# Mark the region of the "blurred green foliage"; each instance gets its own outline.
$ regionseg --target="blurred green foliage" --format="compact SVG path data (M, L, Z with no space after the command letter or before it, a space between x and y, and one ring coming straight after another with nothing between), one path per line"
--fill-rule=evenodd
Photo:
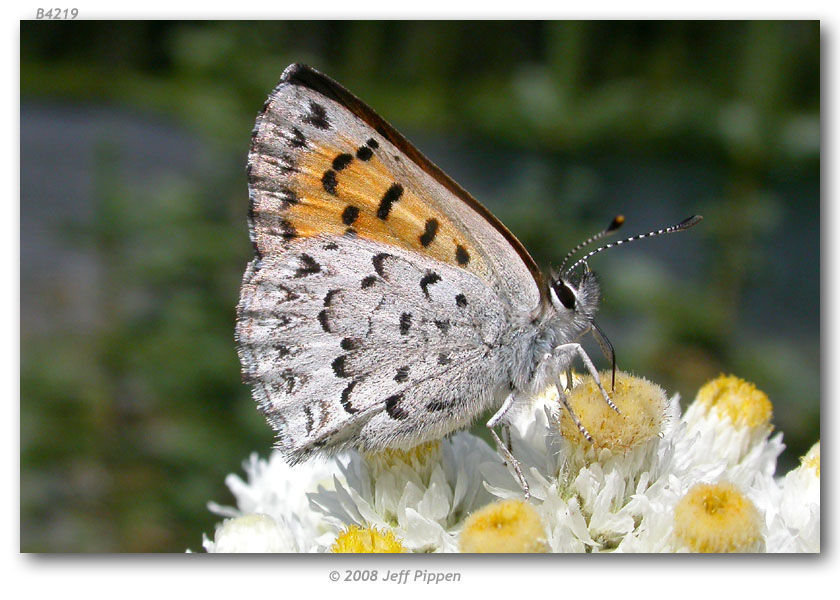
M21 331L21 549L25 551L176 551L200 548L200 532L211 531L216 518L205 509L207 500L228 500L223 481L251 451L268 452L272 436L240 382L232 332L240 276L248 257L244 161L254 116L286 64L305 61L337 79L404 131L443 141L441 153L475 154L486 168L510 175L505 181L472 175L469 159L459 168L485 190L479 194L543 264L557 263L569 246L604 225L623 201L609 195L612 177L632 181L636 171L655 189L667 173L681 205L706 216L702 232L669 248L693 247L700 258L687 263L683 276L641 253L617 255L598 266L607 285L606 319L616 327L620 366L649 377L690 399L700 384L724 370L748 378L771 395L789 450L786 467L819 437L819 173L820 43L818 22L482 22L21 22L21 102L108 107L161 117L197 136L210 159L198 172L133 184L122 175L120 145L104 136L91 169L93 217L90 223L61 232L72 244L96 256L101 281L95 292L96 327L56 326L50 333ZM768 252L789 227L799 227L817 251L791 263L773 264ZM753 322L743 322L753 300L764 307ZM33 199L22 188L22 213ZM784 275L784 290L772 287Z

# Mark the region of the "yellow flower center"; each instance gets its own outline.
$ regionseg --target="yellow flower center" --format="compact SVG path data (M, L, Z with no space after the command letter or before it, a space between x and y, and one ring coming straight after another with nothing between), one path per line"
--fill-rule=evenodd
M414 462L424 463L433 460L437 460L440 447L440 440L433 440L426 442L407 450L387 448L378 453L372 453L366 455L368 459L380 460L390 464L401 462L410 465Z
M605 372L601 374L601 380L611 399L621 412L617 413L605 401L593 378L586 375L567 395L570 406L581 422L593 438L592 445L597 448L606 448L625 451L643 444L660 433L666 406L666 396L661 387L644 379L620 371L616 373L615 387L611 390L611 373ZM560 427L563 436L577 445L590 446L566 410L561 409Z
M381 531L374 527L367 527L363 528L357 525L351 525L338 536L329 551L333 553L399 553L406 552L406 549L391 530Z
M772 417L772 405L765 393L757 389L755 385L732 375L726 376L722 375L707 383L699 390L695 402L706 409L706 412L713 411L721 418L727 418L737 427L746 427L753 428L768 424Z
M674 535L693 552L708 553L752 552L758 550L758 544L761 540L761 522L759 514L752 502L747 498L733 485L726 483L719 484L699 484L692 487L676 506L674 513Z
M519 500L511 499L493 503L480 509L469 516L460 535L459 546L461 553L535 553L547 551L544 528L535 508L531 505Z
M817 442L808 452L805 456L801 458L801 463L803 467L810 468L814 470L817 478L820 478L820 442Z
M396 467L403 465L411 467L417 472L428 476L432 468L440 459L440 451L441 445L440 440L433 440L419 445L407 450L387 448L377 453L366 453L365 457L374 472L380 472L391 471Z

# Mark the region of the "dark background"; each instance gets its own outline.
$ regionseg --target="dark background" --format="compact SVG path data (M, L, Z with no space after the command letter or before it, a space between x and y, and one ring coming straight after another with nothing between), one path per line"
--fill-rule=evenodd
M218 520L205 509L207 500L232 501L223 481L252 451L267 454L273 437L240 381L232 331L240 278L250 254L246 224L247 198L244 166L253 119L287 63L304 61L332 76L365 100L506 223L542 265L557 264L569 248L623 212L626 235L667 225L697 212L707 219L693 231L604 253L590 263L601 274L605 296L599 320L618 350L619 367L644 375L689 401L703 382L724 372L747 378L770 395L787 447L779 468L786 472L819 436L820 326L820 35L818 22L389 22L21 22L21 550L26 551L175 551L200 548L201 534Z

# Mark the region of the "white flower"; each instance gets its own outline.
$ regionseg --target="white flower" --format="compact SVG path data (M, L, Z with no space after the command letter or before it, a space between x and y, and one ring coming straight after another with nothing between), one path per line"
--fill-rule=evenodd
M722 376L709 382L700 389L694 402L688 407L684 419L688 426L688 435L685 442L686 447L679 449L679 455L697 464L708 462L713 458L725 461L729 480L737 479L743 487L752 487L758 478L774 475L777 458L784 448L780 433L768 441L768 437L772 431L772 406L767 396L753 385L733 376Z
M457 552L457 534L467 515L490 501L491 497L483 488L475 467L484 462L498 459L494 451L483 441L469 434L461 432L439 442L424 444L410 451L390 451L377 455L365 457L357 453L351 453L338 463L342 474L334 478L334 490L319 488L316 494L310 494L312 508L321 512L337 534L349 525L391 530L408 550L418 552Z
M205 550L209 553L267 553L290 552L296 551L296 546L291 531L276 521L270 516L262 514L254 514L225 520L216 527L215 535L212 541L205 537L203 543Z
M614 550L636 529L642 514L654 506L647 494L662 488L661 478L673 462L674 438L680 431L678 398L668 401L661 389L648 382L619 373L612 399L622 411L621 416L608 407L590 380L579 380L569 398L571 405L592 436L593 443L586 441L568 416L557 416L558 394L552 389L537 399L530 419L519 419L512 434L514 455L522 462L534 502L538 504L546 526L548 543L553 552L575 552ZM502 498L516 497L521 491L506 469L490 464L481 466L489 491ZM622 414L632 415L629 422Z
M244 538L244 527L252 526L256 545L269 544L263 538L271 528L266 521L244 521L236 518L259 514L270 519L279 530L278 537L282 542L277 552L313 552L322 547L331 536L328 527L319 514L310 510L306 493L315 491L319 485L330 484L333 474L337 472L337 465L332 461L314 460L292 467L287 464L280 453L274 451L267 459L260 459L255 452L243 465L246 472L247 482L233 473L226 478L226 483L236 499L237 507L222 506L212 502L208 503L209 510L221 516L234 517L230 530L217 528L215 544L205 540L205 549L209 544L217 551L236 551L217 549L221 547L230 548L248 546L242 541L220 547L218 536L235 531L238 538ZM260 552L273 550L253 549L244 551Z
M814 553L820 551L820 445L818 441L802 459L799 467L791 471L770 490L774 501L768 509L768 552L809 552Z
M776 499L773 476L776 460L783 447L780 434L769 439L771 407L764 396L733 378L719 378L704 388L681 420L677 397L661 403L663 418L657 424L659 435L648 434L650 422L600 410L606 406L594 386L588 391L578 382L568 399L595 441L590 444L557 424L557 391L546 393L535 403L531 419L519 418L513 430L513 446L545 523L551 550L559 552L603 551L642 552L700 551L709 548L761 550L769 528L758 516L767 514ZM707 543L703 536L711 530L691 531L681 527L675 512L682 504L686 512L705 497L723 501L717 521L709 521L714 541ZM632 410L645 412L645 406L658 405L658 392L649 387L637 387L637 379L620 373L612 398L626 416L621 402L636 397ZM519 486L506 468L490 464L481 466L489 491L501 498L518 497ZM729 527L733 543L722 533L714 527ZM696 485L706 483L714 487L694 489ZM725 513L731 518L725 522L719 519ZM629 446L628 439L640 442Z
M325 461L312 461L290 468L276 452L264 461L253 454L245 464L246 480L231 474L226 481L236 499L236 508L209 504L213 512L229 518L217 526L213 540L203 540L207 552L452 552L547 551L562 552L820 552L820 460L819 443L803 458L801 466L780 479L775 477L776 460L783 448L780 434L772 435L772 404L756 387L732 376L718 378L705 385L682 417L677 396L668 399L661 387L620 372L609 395L621 412L611 410L590 378L579 378L566 397L593 441L587 441L569 414L560 410L556 389L535 399L530 408L513 415L509 442L532 492L528 501L509 468L483 440L464 432L408 450L389 450L370 456L353 452Z

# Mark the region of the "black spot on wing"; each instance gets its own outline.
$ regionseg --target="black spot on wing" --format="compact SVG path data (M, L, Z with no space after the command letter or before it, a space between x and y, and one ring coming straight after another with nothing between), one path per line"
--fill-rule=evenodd
M377 213L377 217L382 220L386 220L388 217L394 203L396 203L401 197L403 193L403 186L397 183L395 183L390 186L381 199Z
M279 376L280 380L277 388L288 394L292 394L299 390L304 385L308 379L306 376L296 372L291 369L284 369Z
M345 225L351 225L355 222L358 217L360 211L358 207L352 205L348 205L344 210L342 214L342 220Z
M408 378L409 368L408 366L403 366L398 368L397 372L393 379L399 383L405 382Z
M467 303L467 299L463 293L456 295L455 299L456 303L457 306L462 308L467 306L468 302Z
M426 409L431 412L437 412L447 410L453 406L454 402L450 401L432 401L426 404Z
M275 321L278 328L282 328L290 324L292 320L290 316L281 314L276 317Z
M361 289L366 289L372 286L376 283L377 279L376 275L370 275L362 279L361 284Z
M329 170L325 171L322 177L322 185L325 191L332 195L337 195L337 179L336 172L330 168Z
M385 405L387 414L392 418L396 420L402 420L408 417L408 412L403 409L400 404L403 396L402 394L396 394L385 399Z
M409 332L411 325L412 317L411 313L402 313L400 319L400 325L399 323L400 330L400 334L405 335Z
M367 146L362 146L356 151L356 156L359 160L366 161L370 160L373 155L372 149Z
M336 377L345 378L350 376L345 369L345 363L347 356L345 355L339 355L332 363L332 369Z
M329 129L331 126L326 114L326 110L324 106L314 101L310 101L307 114L303 116L303 121L314 126L315 127L324 130Z
M468 252L465 247L459 244L456 249L455 257L459 265L464 266L468 264L470 260L470 256Z
M348 338L343 338L340 344L341 348L346 351L351 351L359 348L361 344L360 340L356 338L352 338L346 337Z
M444 334L448 333L451 327L451 322L447 319L448 320L435 320L434 323L437 328Z
M327 309L323 309L323 310L319 312L318 317L319 322L323 330L328 333L332 332L329 321L328 313Z
M352 391L358 382L353 379L341 393L341 403L346 412L352 414L358 412L358 409L353 407L350 401L350 395Z
M300 200L295 191L290 188L282 185L274 194L282 203L284 208L288 208L289 206L298 204Z
M358 148L356 153L356 157L360 160L367 161L371 159L373 155L373 150L376 150L379 146L378 142L372 138L368 139L366 143Z
M420 280L420 286L424 294L429 300L431 299L429 294L428 287L440 281L441 281L441 277L436 273L432 271L428 271Z
M326 307L332 306L331 305L336 294L337 294L341 291L338 289L334 289L329 291L328 291L324 298L323 305Z
M291 222L274 214L261 213L258 215L251 212L251 222L258 221L266 235L274 236L278 236L284 239L289 240L297 237L297 232Z
M376 272L380 277L385 278L384 270L383 265L384 261L393 256L386 253L380 253L375 255L372 259L372 263Z
M318 273L321 271L321 266L309 255L304 253L300 255L302 265L295 271L295 278L299 278Z
M263 161L277 169L281 174L286 175L299 172L295 159L291 154L283 153L273 155L267 154L262 156ZM255 177L248 166L248 175L253 177L251 183L261 188L265 186L267 182L264 176Z
M287 302L292 301L297 299L301 296L288 287L282 284L277 284L276 287L277 291L281 292L281 302Z
M306 429L307 435L311 434L312 429L314 424L314 420L311 411L311 407L308 405L304 405L304 411L306 418Z
M280 227L279 236L287 240L292 239L297 237L297 232L295 228L291 223L291 222L285 219L282 219L279 224Z
M306 139L302 132L296 127L292 127L291 136L289 139L289 145L296 148L306 147Z
M332 166L335 171L340 171L349 165L353 158L352 154L344 153L335 157L332 163Z
M428 247L434 240L439 227L439 223L436 219L433 218L426 220L424 233L419 238L420 242L423 247Z

